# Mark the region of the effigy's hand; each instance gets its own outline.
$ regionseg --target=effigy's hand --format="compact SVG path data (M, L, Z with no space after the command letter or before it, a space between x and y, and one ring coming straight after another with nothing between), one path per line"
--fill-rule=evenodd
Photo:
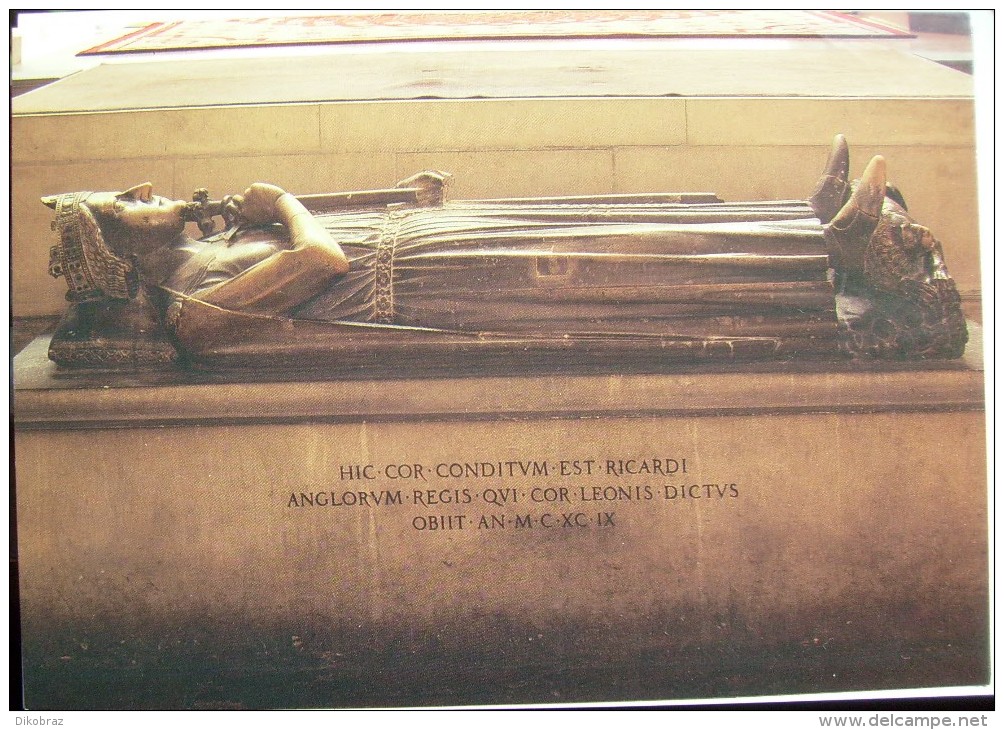
M251 186L241 195L234 195L225 200L224 213L225 220L242 221L252 225L262 225L270 223L283 222L277 204L279 198L285 195L285 191L276 186L263 183L256 183Z
M221 214L227 229L231 229L244 223L241 210L243 205L243 195L227 195L222 198L222 205Z

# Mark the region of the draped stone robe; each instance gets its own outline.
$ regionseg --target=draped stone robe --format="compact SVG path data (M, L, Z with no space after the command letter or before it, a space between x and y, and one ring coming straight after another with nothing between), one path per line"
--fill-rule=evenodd
M458 201L431 208L387 208L336 212L316 215L351 260L350 271L280 317L299 323L332 323L404 328L446 334L575 340L626 339L699 344L748 341L787 351L836 351L839 327L822 225L805 202L733 203L710 202L566 203L556 200ZM212 249L229 245L220 237L205 243L198 266L181 274L183 299L199 300L199 293L236 272L214 269ZM182 303L181 314L169 319L179 331L201 342L198 332L207 308ZM249 332L246 318L240 329L252 338L263 336ZM227 313L213 312L216 321Z

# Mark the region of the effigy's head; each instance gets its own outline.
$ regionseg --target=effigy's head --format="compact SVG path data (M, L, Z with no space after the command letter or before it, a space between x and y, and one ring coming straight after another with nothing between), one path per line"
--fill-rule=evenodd
M135 259L165 244L183 232L185 224L184 214L186 203L152 195L152 184L145 183L118 193L77 192L45 197L41 201L57 213L51 227L59 233L59 242L50 249L49 273L54 277L65 277L68 288L67 299L77 302L132 298L136 293L139 285Z

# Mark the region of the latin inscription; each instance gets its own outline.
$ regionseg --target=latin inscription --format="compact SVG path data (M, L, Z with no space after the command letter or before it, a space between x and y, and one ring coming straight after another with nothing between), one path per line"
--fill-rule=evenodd
M325 489L290 491L285 503L288 509L333 508L374 508L405 511L412 529L423 534L471 530L495 531L616 529L640 504L652 508L676 505L697 500L721 502L740 499L741 487L734 480L703 480L688 457L654 457L650 458L615 458L543 459L424 463L416 461L394 464L339 464L334 472L334 484Z

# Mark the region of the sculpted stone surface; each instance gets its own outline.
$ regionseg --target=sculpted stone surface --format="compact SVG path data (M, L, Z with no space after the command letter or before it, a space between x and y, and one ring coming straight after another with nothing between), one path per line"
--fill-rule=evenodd
M850 182L847 143L838 135L820 181L808 200L727 203L708 193L446 201L447 173L421 172L391 189L296 197L272 185L256 183L241 194L214 201L201 189L191 203L161 199L146 183L119 193L69 193L42 200L55 210L60 242L51 249L50 274L65 277L72 306L52 341L49 357L66 367L133 367L171 363L213 367L316 366L403 356L415 362L461 364L502 357L534 363L576 355L591 361L873 357L890 358L955 358L962 354L968 336L958 294L945 265L941 246L928 229L911 219L900 193L886 182L885 160L875 156L858 181ZM185 234L186 222L197 223L203 237L196 241ZM224 229L216 233L213 218L222 217Z

